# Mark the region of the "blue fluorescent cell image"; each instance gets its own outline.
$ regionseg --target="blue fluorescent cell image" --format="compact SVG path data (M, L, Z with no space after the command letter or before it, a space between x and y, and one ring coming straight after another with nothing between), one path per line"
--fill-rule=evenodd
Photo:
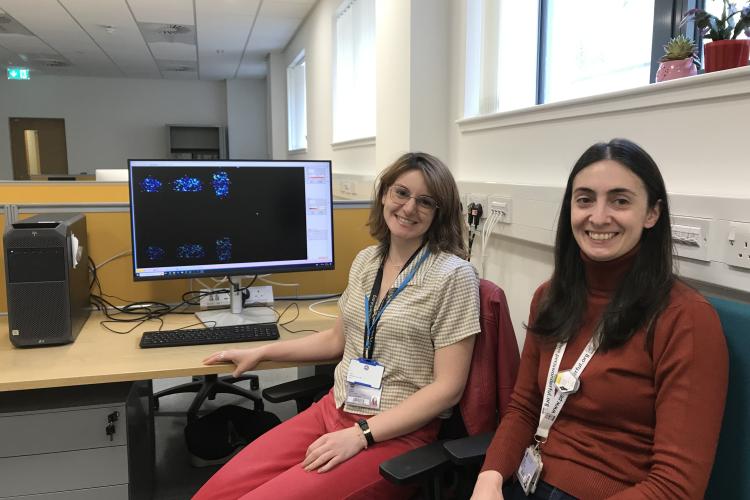
M203 258L207 255L203 246L199 244L184 244L177 247L177 257L181 259L189 260Z
M166 253L164 249L160 247L156 246L148 246L146 250L147 257L149 261L158 261L164 259L166 255Z
M172 184L173 190L176 192L199 192L203 190L203 186L201 181L198 178L185 175L181 177L174 180Z
M149 175L140 182L140 185L142 192L152 193L156 193L161 191L163 185L161 181L150 175Z
M232 243L230 237L225 237L220 239L216 240L216 251L217 257L220 262L226 262L231 259Z
M229 187L231 182L227 173L223 171L219 171L212 175L212 184L215 194L219 198L225 198L229 196Z

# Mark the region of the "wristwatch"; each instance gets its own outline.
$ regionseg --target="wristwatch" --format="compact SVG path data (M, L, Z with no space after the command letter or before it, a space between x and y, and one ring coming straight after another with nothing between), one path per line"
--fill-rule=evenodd
M368 424L366 419L361 419L357 421L357 422L365 437L368 446L371 446L375 444L375 441Z

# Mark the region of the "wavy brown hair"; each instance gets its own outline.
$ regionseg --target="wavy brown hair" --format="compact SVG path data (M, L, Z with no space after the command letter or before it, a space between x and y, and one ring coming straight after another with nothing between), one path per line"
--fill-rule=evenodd
M374 188L373 203L368 222L370 234L380 242L380 249L383 254L388 250L390 241L390 231L385 220L382 200L388 190L402 174L417 169L423 174L429 194L438 204L433 220L424 238L427 245L432 252L442 251L454 254L461 258L465 259L469 256L466 250L459 191L451 172L441 160L427 153L414 152L403 155L378 175Z

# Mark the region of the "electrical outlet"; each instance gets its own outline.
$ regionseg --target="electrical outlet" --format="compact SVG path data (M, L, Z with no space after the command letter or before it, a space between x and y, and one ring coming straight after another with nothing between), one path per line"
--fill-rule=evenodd
M200 299L200 305L202 309L208 309L218 307L225 307L230 305L230 296L228 292L216 293L210 293L215 291L211 289L202 289L201 292L205 294Z
M498 196L490 196L488 200L489 202L489 209L490 213L497 213L501 215L497 222L509 224L512 222L512 199Z
M710 219L673 215L671 222L671 231L675 247L675 254L680 257L710 262L708 255L708 245L710 232L711 220Z
M274 300L273 297L273 290L272 286L268 285L269 286L256 286L248 288L249 295L245 303L248 304L272 304Z
M750 224L731 223L730 226L724 253L724 262L731 266L740 267L750 269Z
M482 205L483 214L482 214L481 218L486 218L489 212L488 205L488 195L481 193L469 193L465 195L465 201L464 210L468 215L468 207L473 203L476 205L478 203Z

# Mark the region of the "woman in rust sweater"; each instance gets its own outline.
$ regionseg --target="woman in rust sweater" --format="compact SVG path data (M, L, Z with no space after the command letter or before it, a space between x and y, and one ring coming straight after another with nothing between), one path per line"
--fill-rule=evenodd
M519 374L510 406L492 442L475 488L473 499L524 498L549 499L703 499L714 457L726 395L728 363L726 346L717 315L707 301L673 275L670 218L666 190L658 167L646 152L630 141L618 139L591 146L578 161L569 176L557 230L554 271L551 280L540 286L533 297Z

